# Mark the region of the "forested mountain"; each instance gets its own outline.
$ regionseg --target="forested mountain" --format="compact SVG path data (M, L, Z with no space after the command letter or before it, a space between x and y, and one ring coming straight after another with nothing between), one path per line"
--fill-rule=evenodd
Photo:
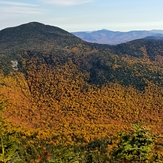
M8 28L0 31L0 44L1 52L4 51L10 50L14 51L19 50L22 48L23 50L25 49L30 50L35 49L39 50L39 49L43 50L45 49L50 50L54 48L54 45L56 49L57 48L63 47L62 48L66 46L81 42L80 39L78 39L74 36L66 31L63 30L57 27L50 26L41 24L41 23L36 22L32 22L27 24L21 25L17 27L12 28ZM43 46L45 48L41 48ZM13 46L13 50L12 48Z
M163 40L163 34L158 34L154 36L149 36L144 39L147 39L160 40Z
M142 58L146 57L147 58L151 61L156 61L158 56L163 56L163 41L161 39L157 39L158 38L157 37L147 37L143 39L140 39L132 41L122 44L117 45L110 48L110 49L114 50L112 52L119 55L124 55L132 56L138 58ZM156 39L155 39L153 38L157 38ZM159 59L158 62L160 61Z
M59 28L50 26L35 22L5 29L0 31L0 93L5 101L7 98L7 103L4 115L6 121L11 123L13 128L20 133L27 147L32 148L33 146L42 147L40 144L44 141L47 143L52 140L56 144L83 144L115 134L120 130L130 130L133 123L142 124L150 127L153 133L158 134L163 134L163 74L163 41L159 40L145 39L141 39L118 45L111 46L85 42L71 34ZM28 156L28 152L22 155Z

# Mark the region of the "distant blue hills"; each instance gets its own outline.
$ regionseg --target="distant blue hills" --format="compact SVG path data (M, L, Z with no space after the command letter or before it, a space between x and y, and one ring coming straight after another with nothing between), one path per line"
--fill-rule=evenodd
M149 39L158 40L163 40L163 34L157 34L157 35L145 37L145 39Z
M131 41L136 39L140 39L144 38L149 39L156 39L163 40L163 30L154 30L146 31L148 30L132 31L126 32L114 31L104 29L95 31L87 32L86 31L80 32L73 32L71 33L85 41L90 42L102 44L107 44L114 45L123 43Z

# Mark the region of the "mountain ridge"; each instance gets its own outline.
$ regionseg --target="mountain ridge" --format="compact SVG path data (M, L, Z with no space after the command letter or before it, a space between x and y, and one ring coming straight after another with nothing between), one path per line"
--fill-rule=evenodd
M86 41L91 42L103 44L107 44L114 45L123 43L131 41L137 39L141 39L148 36L154 36L158 34L163 32L162 30L148 30L150 31L144 30L134 30L126 32L114 31L104 29L100 30L87 32L73 32L71 33L78 37Z
M154 36L150 36L143 38L146 39L159 40L163 40L163 34L158 34Z
M37 49L42 46L47 46L47 50L48 48L50 50L54 45L54 44L58 46L58 47L63 46L67 46L73 43L74 42L78 43L82 41L68 32L60 28L43 24L38 22L31 22L29 23L23 24L19 26L8 28L4 29L0 31L0 45L1 51L8 49L10 48L8 47L11 46L15 48L11 50L13 50L23 48L28 45L27 49ZM62 43L63 44L57 44L57 39L60 39ZM5 42L6 43L11 45L7 46L5 46ZM69 38L71 38L71 42L70 40ZM68 41L67 39L68 37ZM4 45L4 49L3 47Z

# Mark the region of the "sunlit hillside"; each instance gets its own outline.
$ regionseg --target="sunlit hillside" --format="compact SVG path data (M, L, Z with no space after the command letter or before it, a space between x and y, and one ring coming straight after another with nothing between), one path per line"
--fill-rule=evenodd
M5 29L0 32L0 92L6 104L4 115L5 121L11 124L9 126L16 130L26 143L26 147L36 146L41 150L47 142L53 141L55 145L61 144L84 144L110 136L115 136L119 130L125 131L130 130L133 124L140 124L151 128L151 132L155 134L163 134L163 52L163 41L159 40L145 39L137 40L127 43L114 46L94 44L85 42L65 31L59 28L45 25L40 23L33 22L16 27ZM28 156L29 152L22 154Z

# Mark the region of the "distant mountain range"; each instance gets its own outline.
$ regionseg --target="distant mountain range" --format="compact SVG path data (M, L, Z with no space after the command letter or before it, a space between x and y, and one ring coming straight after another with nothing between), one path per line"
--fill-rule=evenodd
M90 42L102 44L107 44L114 45L118 44L123 43L137 39L145 38L146 37L151 36L155 36L163 33L163 30L152 30L148 31L144 30L140 31L130 31L128 32L112 31L104 29L101 30L89 32L75 32L71 33L78 37L82 39L83 40Z

